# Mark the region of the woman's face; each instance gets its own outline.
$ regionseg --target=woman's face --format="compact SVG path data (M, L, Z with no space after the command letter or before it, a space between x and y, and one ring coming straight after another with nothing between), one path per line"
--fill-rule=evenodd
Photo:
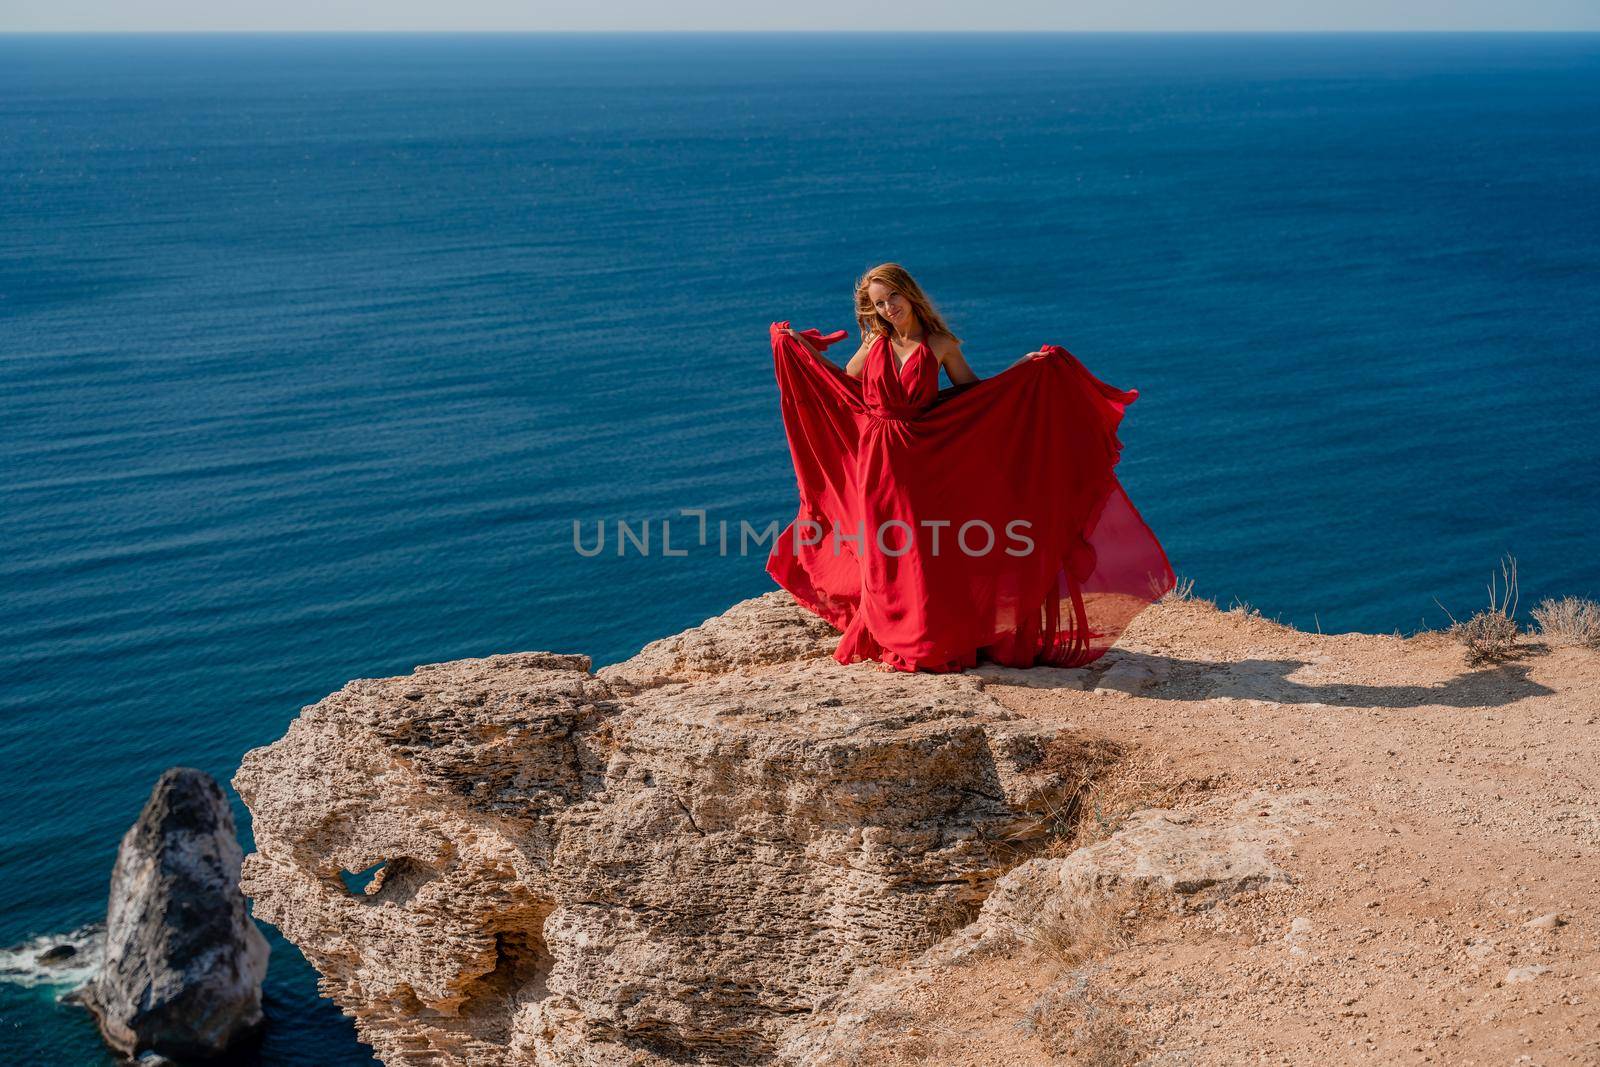
M902 335L916 324L916 318L911 305L902 294L877 281L872 281L868 287L868 295L877 313L892 325L896 334Z

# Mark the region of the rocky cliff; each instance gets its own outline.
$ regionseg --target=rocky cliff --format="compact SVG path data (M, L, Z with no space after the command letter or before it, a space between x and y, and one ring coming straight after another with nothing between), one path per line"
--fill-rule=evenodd
M252 811L256 844L242 874L256 917L277 925L323 974L322 985L387 1064L1050 1063L1075 1054L1110 1062L1234 1063L1266 1053L1300 1063L1381 1049L1420 1063L1459 1049L1524 1049L1510 1015L1537 1000L1539 1047L1594 1057L1600 1044L1584 1008L1600 959L1588 924L1599 819L1588 779L1600 670L1593 650L1539 647L1527 663L1469 672L1443 636L1310 635L1207 603L1171 598L1147 612L1112 653L1085 671L986 669L957 676L888 675L829 659L837 634L774 592L596 673L585 656L532 652L421 666L406 677L357 680L304 711L281 740L247 755L233 783ZM1515 713L1542 766L1506 749L1501 716Z
M385 1062L763 1063L793 1026L864 966L917 952L970 918L998 876L1046 837L1048 819L1103 756L1054 730L1039 730L989 697L975 678L922 679L843 669L826 656L834 635L775 593L594 676L585 657L530 652L420 667L406 678L355 681L303 713L281 741L247 756L234 783L253 813L258 851L246 861L244 883L258 916L281 927L324 975L326 993L348 1010ZM352 890L345 877L378 867L366 885Z

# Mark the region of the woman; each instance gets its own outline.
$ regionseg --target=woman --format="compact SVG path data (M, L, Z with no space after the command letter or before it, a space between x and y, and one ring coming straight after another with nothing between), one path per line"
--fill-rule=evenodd
M800 511L774 544L766 569L797 601L844 631L834 658L842 663L873 659L886 670L960 672L984 659L1010 666L1081 666L1103 655L1137 614L1173 587L1174 575L1163 550L1113 476L1122 445L1115 434L1125 409L1138 395L1100 382L1062 347L1047 345L992 378L980 380L966 363L956 338L914 278L892 262L870 269L856 286L856 309L863 342L843 370L820 354L845 336L773 324L770 332L784 422L800 492ZM941 367L953 384L939 389Z

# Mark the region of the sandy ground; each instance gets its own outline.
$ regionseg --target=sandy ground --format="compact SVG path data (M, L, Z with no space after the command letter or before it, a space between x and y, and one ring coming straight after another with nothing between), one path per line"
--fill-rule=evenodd
M1027 947L930 970L875 1027L859 1062L1021 1065L1059 1063L1240 1064L1600 1064L1600 793L1600 651L1524 639L1525 653L1510 663L1469 669L1460 645L1441 633L1399 636L1304 634L1240 609L1224 613L1206 601L1168 600L1148 611L1100 667L1153 675L1136 695L990 684L989 691L1023 715L1121 741L1147 773L1192 787L1166 796L1167 806L1213 811L1256 795L1294 797L1317 816L1273 856L1289 878L1198 906L1171 897L1121 917L1123 942L1092 946L1089 959L1065 960Z

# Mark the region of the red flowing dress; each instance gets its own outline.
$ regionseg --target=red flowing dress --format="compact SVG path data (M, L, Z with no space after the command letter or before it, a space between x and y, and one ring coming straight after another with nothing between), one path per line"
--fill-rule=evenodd
M923 343L900 366L886 336L874 340L860 380L785 333L788 322L771 326L771 342L784 422L801 498L796 518L778 535L766 571L799 602L843 632L833 658L844 664L870 658L904 671L955 672L987 660L1009 666L1082 666L1101 656L1139 613L1175 586L1174 574L1163 549L1124 492L1113 471L1122 447L1116 433L1125 409L1138 395L1102 383L1066 350L1057 346L985 380L939 390L939 361ZM846 335L803 333L820 352Z

